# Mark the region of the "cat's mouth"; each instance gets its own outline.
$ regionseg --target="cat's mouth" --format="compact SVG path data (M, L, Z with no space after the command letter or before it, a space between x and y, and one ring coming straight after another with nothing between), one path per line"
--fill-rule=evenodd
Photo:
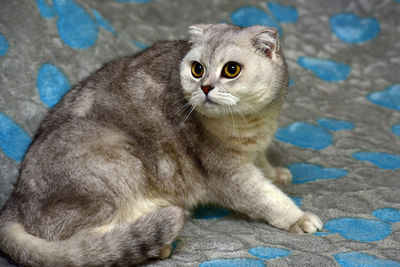
M211 97L206 97L205 102L204 100L204 104L215 105L219 105L219 103L218 103L210 98Z

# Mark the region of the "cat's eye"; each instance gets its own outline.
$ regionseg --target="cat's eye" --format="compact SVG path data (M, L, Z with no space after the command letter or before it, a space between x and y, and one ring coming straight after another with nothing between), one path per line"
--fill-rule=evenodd
M221 74L223 77L231 79L237 77L239 74L241 70L241 68L239 64L235 62L229 62L225 64L222 70L222 72Z
M201 78L203 76L204 72L204 67L198 62L193 62L191 71L193 76L193 77L197 78Z

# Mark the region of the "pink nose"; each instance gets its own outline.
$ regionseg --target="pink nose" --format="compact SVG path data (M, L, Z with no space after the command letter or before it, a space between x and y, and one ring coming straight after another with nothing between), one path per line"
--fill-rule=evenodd
M209 95L208 94L212 89L214 89L214 87L207 85L203 86L201 86L201 88L205 95Z

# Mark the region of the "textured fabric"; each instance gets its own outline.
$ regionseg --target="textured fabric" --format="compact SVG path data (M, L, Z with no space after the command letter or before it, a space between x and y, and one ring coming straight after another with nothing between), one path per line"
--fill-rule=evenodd
M193 24L226 22L242 26L261 24L278 28L290 70L290 89L280 120L280 127L269 153L273 162L281 166L287 166L293 173L293 184L282 188L304 209L318 214L326 224L323 232L312 235L294 235L273 228L262 222L252 222L233 212L215 207L202 207L196 210L177 241L171 258L149 266L301 266L380 266L400 266L400 28L400 0L373 1L363 0L348 1L284 0L272 2L252 0L187 1L159 0L109 0L105 1L85 0L20 0L16 1L1 1L0 7L0 205L4 204L11 193L17 178L18 167L36 129L48 110L55 105L69 88L111 59L140 51L158 40L184 39L187 35L187 27ZM0 266L12 266L0 257Z

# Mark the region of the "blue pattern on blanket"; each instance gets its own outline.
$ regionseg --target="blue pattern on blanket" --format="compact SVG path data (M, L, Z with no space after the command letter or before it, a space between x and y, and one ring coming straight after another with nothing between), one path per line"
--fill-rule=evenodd
M98 25L101 27L114 34L116 34L116 32L112 27L110 23L105 19L104 19L98 11L94 9L91 9L92 13L94 16Z
M250 259L216 259L218 260L213 260L200 263L199 267L265 267L265 266L264 262L260 260Z
M334 233L338 233L345 238L352 240L363 242L369 242L378 241L383 239L387 237L391 232L391 228L390 224L381 221L359 218L337 218L326 222L324 228L330 232Z
M357 15L350 13L343 13L332 16L330 20L330 25L335 35L342 41L348 43L353 44L370 41L375 38L378 34L380 30L380 26L378 20L374 18L366 18L360 19Z
M293 163L288 166L288 168L291 172L293 176L292 184L300 184L320 180L324 180L341 178L347 174L347 171L343 169L333 168L325 168L321 166L315 164L305 163Z
M193 218L198 219L215 219L225 217L230 215L231 214L230 210L226 209L225 208L212 205L202 205L198 207L193 211Z
M276 20L282 23L294 23L297 21L298 17L298 13L296 8L292 6L287 6L277 3L273 2L269 2L268 1L267 6L269 10L274 16Z
M285 257L289 256L291 253L291 251L286 249L282 249L270 247L258 246L260 247L254 247L248 250L249 253L258 258L263 260L272 259L278 258Z
M393 223L400 222L400 211L399 209L389 208L384 208L376 210L371 214L374 216L382 220L383 221L390 223Z
M302 205L303 199L300 197L291 197L292 201L299 207L303 206Z
M286 142L299 147L312 149L319 150L323 149L329 146L333 143L333 138L331 133L322 128L309 123L303 122L294 122L286 127L280 128L276 131L275 138L282 142Z
M394 170L400 169L400 155L396 155L388 153L378 152L357 152L353 154L354 158L361 161L366 161L370 162L378 167L383 169Z
M7 40L5 36L1 34L0 35L0 57L1 57L7 54L9 47L8 41Z
M333 219L325 223L325 228L332 233L338 233L344 237L348 239L363 242L369 242L378 241L383 239L390 235L392 231L390 223L396 223L400 222L400 210L391 208L383 208L375 210L371 214L380 220L375 220L360 218L341 218Z
M38 72L37 79L37 86L41 100L46 104L46 106L51 108L55 106L64 95L70 88L70 85L68 79L62 71L56 66L50 63L46 63L41 66Z
M398 136L399 138L400 136L400 124L395 124L397 125L393 125L392 128L392 132Z
M115 34L116 33L108 21L103 18L99 12L94 9L92 11L94 19L92 17L83 7L72 0L53 0L53 6L51 6L44 0L37 0L37 5L41 15L45 18L53 18L57 13L58 17L57 22L57 27L60 38L69 46L76 49L85 49L94 45L97 41L98 29L99 26Z
M356 252L341 252L343 253L334 254L335 259L341 266L346 267L358 267L362 266L369 267L400 267L400 263L388 260L383 259L379 259L373 256L367 254Z
M36 3L38 7L40 13L42 17L47 18L51 18L55 16L56 15L55 8L54 10L53 6L49 5L47 1L45 0L37 0Z
M384 107L393 109L400 110L400 84L396 84L388 87L384 90L383 91L379 91L368 94L367 98L373 103Z
M17 124L10 118L4 114L0 112L0 147L3 152L9 157L17 161L22 161L23 157L31 142L31 137Z
M298 59L298 64L304 68L311 71L315 74L321 79L328 82L336 82L344 80L348 77L351 71L351 67L349 65L331 60L315 58L310 57L300 56Z
M146 44L139 41L133 41L133 44L139 48L143 50L148 48L149 46Z
M246 27L256 25L262 25L272 27L278 29L279 33L282 35L283 30L275 18L262 9L255 7L250 6L246 7L242 7L231 14L231 19L234 24L239 26Z
M354 127L354 123L350 121L345 120L341 120L329 118L321 118L317 120L317 122L319 125L332 131L347 130L352 130Z

